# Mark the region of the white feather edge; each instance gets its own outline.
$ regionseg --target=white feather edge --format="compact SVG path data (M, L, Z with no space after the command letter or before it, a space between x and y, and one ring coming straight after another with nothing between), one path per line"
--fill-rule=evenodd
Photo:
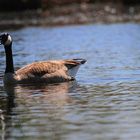
M74 67L73 68L68 70L68 75L75 78L76 75L80 66L80 65Z

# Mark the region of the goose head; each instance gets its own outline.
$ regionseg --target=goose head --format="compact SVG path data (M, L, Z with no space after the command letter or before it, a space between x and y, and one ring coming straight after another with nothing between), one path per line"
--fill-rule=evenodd
M0 36L0 45L8 46L12 44L12 40L11 36L7 33L2 33Z

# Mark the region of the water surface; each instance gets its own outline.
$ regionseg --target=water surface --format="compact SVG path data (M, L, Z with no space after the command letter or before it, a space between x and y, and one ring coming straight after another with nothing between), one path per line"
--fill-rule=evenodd
M5 120L0 123L1 140L44 140L48 139L57 140L75 140L79 139L84 140L133 140L139 140L140 136L139 130L140 126L140 43L140 24L129 23L127 24L93 25L54 27L28 27L13 31L9 31L14 39L13 48L13 52L15 67L17 69L31 62L45 60L54 59L83 58L87 59L87 63L82 66L77 75L77 81L58 84L44 85L18 85L14 87L4 87L2 80L3 74L5 67L5 60L4 49L0 46L0 59L1 63L0 68L0 107L4 112Z

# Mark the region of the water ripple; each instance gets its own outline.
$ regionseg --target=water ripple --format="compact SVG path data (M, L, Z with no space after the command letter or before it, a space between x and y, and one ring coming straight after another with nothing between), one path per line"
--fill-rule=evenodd
M1 61L0 70L0 109L3 109L5 120L0 122L0 131L2 139L11 140L11 139L16 140L24 139L28 140L32 139L36 140L53 139L61 139L74 140L78 139L85 140L99 139L101 140L128 139L139 140L140 135L139 131L140 123L139 115L140 116L140 69L139 71L140 65L140 33L139 35L140 28L139 24L128 23L128 24L95 25L74 26L56 27L44 28L46 27L29 27L10 32L14 38L13 48L15 68L16 69L34 61L53 59L80 58L84 58L88 60L86 64L80 69L77 75L77 81L65 83L48 85L18 85L14 87L4 87L2 80L5 67L5 59L3 47L0 48L0 57Z

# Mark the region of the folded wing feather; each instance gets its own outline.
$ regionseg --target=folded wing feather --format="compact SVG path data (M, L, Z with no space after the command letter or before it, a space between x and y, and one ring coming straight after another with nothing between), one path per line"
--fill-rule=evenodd
M38 78L39 79L48 80L49 83L50 81L54 82L70 80L71 78L71 74L70 76L68 70L72 69L80 64L80 63L74 60L57 60L55 61L49 61L35 62L20 69L16 71L16 73L17 77L15 77L19 80L34 79Z

